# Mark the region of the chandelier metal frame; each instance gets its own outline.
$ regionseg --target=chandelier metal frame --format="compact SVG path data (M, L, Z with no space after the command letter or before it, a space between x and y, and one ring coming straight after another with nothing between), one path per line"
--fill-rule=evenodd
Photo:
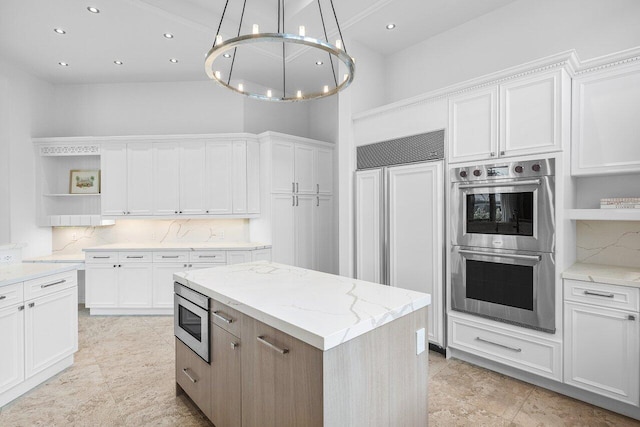
M277 33L258 33L240 35L247 1L244 0L241 17L239 22L237 36L222 42L220 32L229 1L226 1L212 48L208 52L205 61L205 69L207 76L220 85L237 93L256 99L279 102L293 102L321 98L333 95L348 87L353 81L355 74L355 61L347 52L332 0L330 2L338 32L341 38L342 48L330 43L329 42L320 0L317 0L325 40L285 32L284 5L284 0L277 0L278 4L277 16L278 20ZM282 97L272 96L238 88L231 85L231 79L233 72L238 46L261 43L282 43ZM331 66L332 76L335 84L334 88L304 94L292 91L287 95L285 44L305 45L311 48L320 50L328 54ZM214 62L218 57L233 49L231 67L226 81L219 76L214 69ZM340 82L336 74L336 64L334 64L334 57L343 63L346 68L344 77Z

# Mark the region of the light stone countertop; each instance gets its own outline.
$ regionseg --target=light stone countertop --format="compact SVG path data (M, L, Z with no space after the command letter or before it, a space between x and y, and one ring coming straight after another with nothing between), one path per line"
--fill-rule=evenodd
M255 262L176 273L173 278L184 285L231 307L251 317L288 334L321 350L325 351L431 304L431 295L412 291L265 261Z
M623 267L606 265L581 263L576 263L562 273L563 279L569 279L625 286L634 287L640 287L640 268Z
M81 264L85 262L85 257L84 253L62 254L55 254L54 254L23 260L23 262L40 263L76 263Z
M138 242L134 243L124 242L122 243L116 243L84 248L83 251L109 251L132 250L147 250L151 251L168 250L252 250L258 249L271 248L271 245L266 245L262 243L248 242L177 242L169 243L147 242Z
M17 263L0 266L0 287L24 281L38 278L54 274L72 270L76 270L79 266L75 264L45 263Z

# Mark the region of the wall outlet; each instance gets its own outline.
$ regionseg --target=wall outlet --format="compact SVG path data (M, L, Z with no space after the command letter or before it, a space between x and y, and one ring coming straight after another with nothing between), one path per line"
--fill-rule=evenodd
M71 238L73 241L77 241L77 233L73 232L71 236Z
M217 233L218 236L220 240L224 240L225 236L225 232L226 231L223 230L219 231L219 233Z
M151 235L151 240L154 241L156 240L156 234L154 231Z
M426 328L422 328L417 331L416 332L416 354L419 355L424 352L426 348L425 329Z

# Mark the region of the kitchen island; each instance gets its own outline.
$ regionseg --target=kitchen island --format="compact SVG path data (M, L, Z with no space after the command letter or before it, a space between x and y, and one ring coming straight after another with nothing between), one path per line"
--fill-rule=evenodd
M174 274L176 282L210 298L210 325L211 353L210 364L202 360L180 340L176 339L176 380L178 393L185 392L217 426L423 426L427 425L427 371L426 330L427 308L431 301L431 295L269 262L255 262Z

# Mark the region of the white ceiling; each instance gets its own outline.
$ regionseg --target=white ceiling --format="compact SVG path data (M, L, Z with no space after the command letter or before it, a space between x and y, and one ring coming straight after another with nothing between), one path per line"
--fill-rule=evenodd
M0 56L37 76L54 83L92 83L115 82L207 80L204 70L205 55L211 46L225 0L0 0ZM348 40L354 39L374 50L387 55L440 33L510 3L515 0L333 0L344 37ZM287 49L287 87L307 89L305 81L332 80L327 54L319 55L313 49L297 48ZM266 86L268 74L282 71L281 44L274 49L244 47L238 50L234 69L246 71L247 79ZM299 25L306 25L308 36L322 38L317 0L286 0L285 26L295 33ZM242 32L251 32L251 24L258 23L262 32L277 30L276 0L247 0ZM243 0L230 0L221 32L228 39L236 34ZM339 39L333 20L329 0L321 0L330 40ZM229 68L230 60L221 58L217 63L224 76ZM96 6L101 12L95 15L87 11L88 6ZM392 22L398 26L392 31L386 30L385 25ZM55 34L53 28L64 28L66 35ZM172 40L162 37L167 31L175 35ZM326 62L321 66L314 65L317 59ZM68 68L57 65L61 61L68 63ZM169 62L170 57L178 59L176 64ZM115 60L123 61L123 65L114 65Z

